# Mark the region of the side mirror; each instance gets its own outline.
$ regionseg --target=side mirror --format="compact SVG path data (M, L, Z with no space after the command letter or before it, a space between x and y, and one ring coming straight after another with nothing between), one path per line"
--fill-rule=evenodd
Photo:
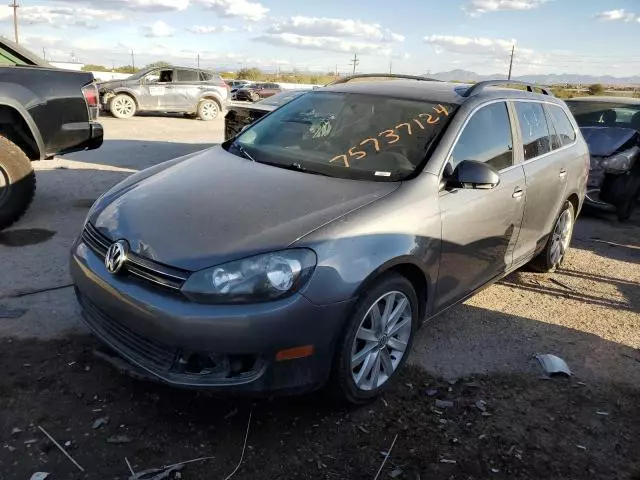
M488 164L482 162L466 160L459 163L451 175L446 176L447 186L471 189L491 189L496 187L500 182L500 177L498 172Z

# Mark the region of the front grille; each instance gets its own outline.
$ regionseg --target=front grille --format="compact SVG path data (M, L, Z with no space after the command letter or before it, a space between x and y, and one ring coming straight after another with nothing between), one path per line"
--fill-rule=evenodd
M188 277L189 272L171 267L165 266L132 253L128 253L126 262L123 268L123 272L132 276L175 291L179 291ZM87 222L82 234L82 240L100 259L104 260L107 251L112 242L95 228L91 223Z
M157 341L141 335L104 313L84 295L77 293L78 300L83 308L84 313L83 317L90 328L105 342L131 360L142 365L146 368L159 373L165 373L170 371L178 355L178 349L170 347Z

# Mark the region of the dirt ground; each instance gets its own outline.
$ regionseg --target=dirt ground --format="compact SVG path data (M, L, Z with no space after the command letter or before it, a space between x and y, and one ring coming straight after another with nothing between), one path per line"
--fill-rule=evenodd
M344 409L323 393L288 399L256 400L177 390L124 377L91 354L97 345L81 325L67 270L67 253L94 198L134 171L206 147L220 138L222 122L199 122L182 118L140 117L127 121L104 118L107 140L101 149L38 164L39 188L34 206L20 223L0 235L0 394L0 480L27 479L36 471L51 472L49 479L125 479L131 476L125 457L136 472L201 457L215 458L185 465L182 479L225 479L239 462L250 412L252 420L244 459L233 479L373 479L396 435L397 440L379 478L422 479L482 479L487 478L640 480L640 212L628 223L620 225L610 213L592 213L579 217L572 246L562 270L548 276L520 270L424 325L418 333L410 359L412 365L381 400L360 409ZM544 379L533 355L552 352L567 360L574 377ZM82 473L38 430L39 425L52 435L86 471ZM108 423L94 429L94 421L108 417Z
M2 340L0 359L5 371L0 378L0 478L5 479L28 479L35 471L51 472L50 479L124 479L130 476L125 457L136 472L202 457L214 458L184 466L182 479L224 479L239 462L250 413L252 415L245 456L235 479L373 479L396 435L397 440L379 478L422 479L472 479L497 478L548 479L640 479L640 388L610 384L593 384L565 378L543 379L539 376L502 375L459 379L454 383L435 380L417 369L408 369L383 398L368 406L355 409L342 408L323 393L285 399L218 398L209 394L178 390L124 377L91 354L96 342L83 336L52 342ZM86 471L82 473L38 430L39 425L55 438ZM108 423L93 429L95 420L108 417ZM117 436L122 443L110 443Z

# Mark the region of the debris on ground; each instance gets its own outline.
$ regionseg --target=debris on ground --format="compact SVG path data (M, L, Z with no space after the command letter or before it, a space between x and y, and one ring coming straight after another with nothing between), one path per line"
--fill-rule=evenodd
M42 427L38 425L38 429L65 455L81 472L85 471L83 467L79 465L77 461L57 442L53 436Z
M0 305L0 319L16 319L21 317L28 311L25 309L13 309Z
M99 428L103 426L103 425L107 425L109 421L109 417L107 416L108 417L103 417L96 419L93 423L92 427L94 430Z
M12 436L16 436L18 434L22 432L22 429L16 427L12 429L11 434Z
M180 471L184 468L184 464L179 464L170 466L156 469L151 469L136 473L129 477L129 480L163 480L176 479L180 478Z
M112 436L107 438L107 443L116 444L124 444L132 442L131 438L125 435L115 435L117 436Z
M555 355L551 354L537 354L535 357L545 371L548 376L561 375L571 376L572 374L566 362L561 358Z
M435 407L444 409L451 408L454 406L454 402L452 401L436 399L435 402Z
M388 474L390 478L395 478L400 477L404 473L402 469L398 468L397 468Z
M50 474L51 473L45 472L35 472L30 478L30 480L45 480Z
M483 400L479 400L474 403L475 407L483 413L486 413L487 411L487 402Z
M374 480L378 479L386 463L390 456L398 437L398 435L396 434L379 468L374 478Z

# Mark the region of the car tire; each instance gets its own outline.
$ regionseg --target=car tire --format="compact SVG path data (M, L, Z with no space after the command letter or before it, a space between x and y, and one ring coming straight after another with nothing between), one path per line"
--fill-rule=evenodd
M331 382L331 390L338 399L356 405L366 403L374 399L382 393L403 365L410 352L415 332L418 325L418 298L410 281L397 273L389 273L377 280L358 301L346 323L344 333L338 343L334 358ZM395 312L400 315L400 319L394 321L391 314ZM379 312L379 318L374 313L374 308ZM374 325L375 318L381 320Z
M575 219L575 211L572 203L566 200L555 222L551 233L544 248L530 263L530 267L535 271L543 273L552 273L563 263L568 249L570 245L572 236Z
M132 117L136 114L137 106L135 100L130 96L126 94L118 94L112 98L109 103L109 109L112 115L117 118L123 119L127 119Z
M3 136L0 136L0 230L7 228L17 221L27 210L34 197L36 189L36 179L30 159L26 155L18 146Z
M624 204L618 206L616 209L617 216L620 222L625 222L630 219L638 201L640 194L640 175L634 180L632 188L633 193L632 193Z
M198 118L203 121L211 121L217 118L220 112L220 107L218 103L214 100L210 99L204 99L199 103L197 111Z

